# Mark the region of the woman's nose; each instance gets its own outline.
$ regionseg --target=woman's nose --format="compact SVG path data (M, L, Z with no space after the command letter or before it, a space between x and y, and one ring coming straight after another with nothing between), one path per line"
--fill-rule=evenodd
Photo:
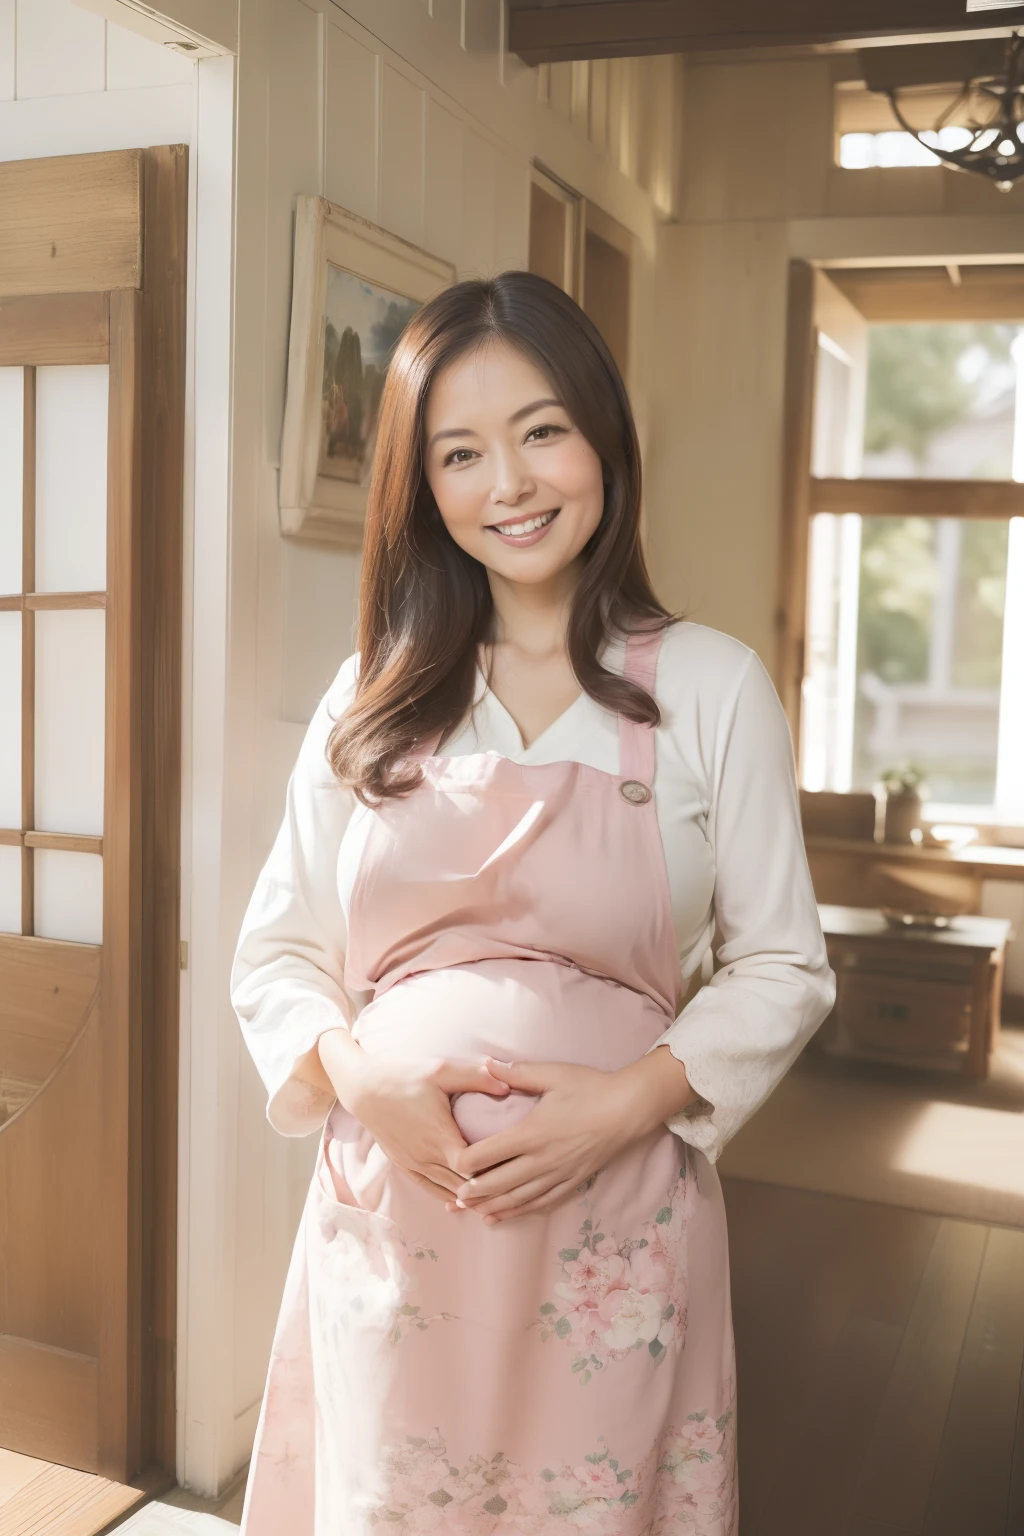
M515 455L502 455L498 461L494 484L490 494L491 503L503 505L515 505L521 500L532 493L534 486L532 479L527 475Z

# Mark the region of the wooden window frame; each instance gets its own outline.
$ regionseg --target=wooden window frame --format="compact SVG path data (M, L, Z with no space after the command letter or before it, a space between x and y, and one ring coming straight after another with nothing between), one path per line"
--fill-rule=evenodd
M821 512L856 512L864 516L996 519L1024 516L1024 484L1012 481L814 477L810 470L818 345L814 264L794 258L789 269L783 426L783 462L777 626L776 683L788 718L798 762L800 755L803 680L805 671L809 543L812 517ZM1024 322L1024 265L963 265L951 260L920 268L821 268L868 323L938 322L997 320Z

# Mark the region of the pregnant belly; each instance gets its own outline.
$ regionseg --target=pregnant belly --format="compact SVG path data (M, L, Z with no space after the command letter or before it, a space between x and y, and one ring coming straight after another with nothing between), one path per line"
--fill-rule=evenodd
M400 982L367 1005L358 1016L353 1034L367 1052L478 1061L487 1054L502 1060L570 1062L613 1071L639 1058L666 1028L666 1017L652 1000L616 984L549 961L501 959L419 973ZM522 1119L536 1102L533 1095L516 1092L500 1099L480 1092L453 1095L452 1113L467 1141L479 1140Z

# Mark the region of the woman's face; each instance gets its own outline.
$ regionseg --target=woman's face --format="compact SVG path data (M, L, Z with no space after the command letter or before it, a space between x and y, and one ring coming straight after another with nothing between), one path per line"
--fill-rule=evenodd
M542 584L560 576L575 561L598 526L605 502L601 460L554 395L550 380L531 361L504 343L493 341L456 360L438 374L430 390L425 409L425 473L445 525L455 542L496 576L515 583Z

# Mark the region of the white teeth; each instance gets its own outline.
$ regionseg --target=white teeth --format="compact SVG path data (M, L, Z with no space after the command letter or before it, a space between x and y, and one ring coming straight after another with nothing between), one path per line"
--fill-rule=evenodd
M521 523L493 525L498 532L514 536L519 536L533 531L551 521L556 514L555 510L527 520Z

